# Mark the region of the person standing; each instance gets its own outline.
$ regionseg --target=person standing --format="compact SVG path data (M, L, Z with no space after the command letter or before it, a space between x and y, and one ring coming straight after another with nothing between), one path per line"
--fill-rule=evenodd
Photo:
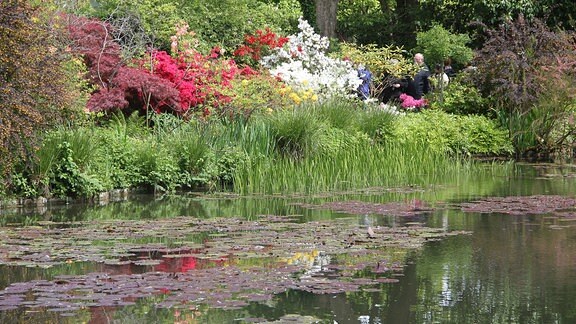
M358 87L358 94L361 100L365 100L369 98L370 96L370 87L372 78L372 74L371 73L366 67L361 64L360 64L358 68L358 77L362 80L362 84Z
M451 64L452 64L452 62L451 58L447 58L444 62L444 71L450 79L454 78L456 75L456 73Z
M429 68L426 64L424 59L424 55L420 53L416 53L414 56L414 60L415 64L419 66L419 70L414 77L412 82L414 87L412 97L417 100L422 98L426 94L430 91L430 85L429 78L431 74Z

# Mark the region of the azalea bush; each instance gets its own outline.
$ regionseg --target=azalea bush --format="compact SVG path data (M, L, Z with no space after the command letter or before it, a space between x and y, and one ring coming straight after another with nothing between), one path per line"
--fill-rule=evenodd
M127 116L136 111L146 115L150 112L161 113L165 112L189 118L196 116L206 117L214 114L218 116L222 115L230 100L221 90L231 86L231 82L236 76L257 73L248 67L240 69L233 60L222 57L220 48L214 47L209 54L204 54L197 50L197 44L194 32L188 31L188 24L177 24L175 34L171 39L172 53L154 50L147 53L143 58L129 62L123 61L119 44L107 40L111 26L104 22L82 18L75 18L70 25L70 34L74 42L73 50L82 55L89 70L89 79L95 89L86 107L92 112L106 112L123 111Z
M264 30L258 30L253 34L245 35L243 44L238 47L233 53L235 61L239 64L244 63L256 69L259 65L259 61L262 57L270 54L271 50L277 48L281 48L284 44L288 42L288 38L279 36L273 32L268 27Z
M428 101L427 100L423 98L419 99L415 99L411 96L405 93L402 93L399 97L399 98L401 102L401 107L407 110L418 110L427 106L428 105Z
M273 50L271 55L263 57L259 62L274 76L280 79L293 88L304 91L311 90L321 99L329 98L333 96L352 96L361 83L356 71L350 62L329 57L326 52L329 46L329 40L315 33L313 29L306 20L300 18L298 26L300 30L299 34L289 36L287 44L283 47Z

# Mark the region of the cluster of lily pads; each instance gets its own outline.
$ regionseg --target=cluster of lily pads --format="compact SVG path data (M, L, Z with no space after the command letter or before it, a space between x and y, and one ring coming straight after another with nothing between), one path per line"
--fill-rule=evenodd
M157 307L189 307L200 304L215 308L238 308L253 302L269 301L277 294L291 290L298 290L321 294L333 294L360 290L364 287L396 282L403 269L403 260L392 253L396 249L414 249L420 247L428 240L461 233L417 226L396 228L374 227L371 235L367 235L367 229L357 224L355 217L302 223L297 215L291 216L262 215L256 220L233 218L200 219L193 217L181 217L153 220L130 221L122 220L80 222L75 224L47 222L31 227L5 227L0 232L0 245L5 252L0 256L0 265L50 268L56 265L84 262L105 264L109 267L122 267L123 271L112 271L73 275L56 276L50 280L39 280L11 284L0 292L0 311L20 308L46 309L70 315L77 311L96 306L111 306L120 307L132 304L141 297L162 296L162 301L157 303ZM182 268L165 265L182 259L193 262ZM366 270L374 274L373 278L358 278L356 273ZM309 254L312 262L300 262L303 258L294 258L295 254ZM159 244L156 239L167 237L171 239Z
M144 298L157 298L156 308L193 308L202 305L212 308L232 309L245 307L251 303L268 303L278 294L292 290L323 294L378 290L379 285L397 282L403 270L406 255L398 252L419 249L425 242L468 233L423 227L419 222L402 227L393 227L359 225L356 217L344 217L332 220L301 222L301 216L260 215L256 220L233 218L201 219L189 216L150 220L115 220L66 223L43 222L33 226L7 226L0 229L0 266L48 268L65 264L85 263L106 265L106 271L75 275L61 275L41 280L11 283L0 292L0 311L25 308L52 311L65 316L73 316L76 312L93 307L124 307ZM575 218L576 198L539 195L518 197L491 197L444 207L456 207L466 212L503 213L512 215L545 214L551 213L570 218ZM367 214L406 217L432 212L434 208L419 200L381 204L356 201L335 202L301 206L307 208L329 209L354 215Z

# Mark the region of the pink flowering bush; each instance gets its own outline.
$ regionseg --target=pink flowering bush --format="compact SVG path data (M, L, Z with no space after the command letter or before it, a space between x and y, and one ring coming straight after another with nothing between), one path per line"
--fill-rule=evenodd
M136 60L129 65L122 60L120 46L115 41L106 41L109 37L108 32L111 27L100 21L77 18L79 23L69 25L70 35L74 43L73 50L82 55L89 71L89 80L95 88L86 106L89 112L105 112L121 110L128 114L134 111L164 113L169 113L190 118L194 116L201 117L231 115L237 113L230 109L231 97L223 91L231 87L233 79L257 74L248 66L241 68L233 60L221 57L221 49L215 46L207 56L196 49L195 33L187 31L188 25L178 25L175 36L171 38L172 53L153 50L146 54L144 58Z
M401 103L401 107L408 110L421 108L426 107L428 103L426 99L415 99L411 96L405 93L402 93L399 98L400 98Z

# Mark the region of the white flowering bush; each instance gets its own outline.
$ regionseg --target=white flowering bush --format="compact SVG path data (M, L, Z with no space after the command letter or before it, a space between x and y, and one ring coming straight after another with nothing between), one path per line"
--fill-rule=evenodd
M299 26L300 32L296 35L289 35L289 40L285 46L273 50L271 54L262 58L259 63L269 70L272 75L280 79L294 89L305 91L313 91L321 99L326 99L335 96L356 96L356 91L362 81L358 76L357 70L352 66L351 62L333 58L327 56L326 51L329 46L329 40L315 33L313 29L305 19L299 17Z

